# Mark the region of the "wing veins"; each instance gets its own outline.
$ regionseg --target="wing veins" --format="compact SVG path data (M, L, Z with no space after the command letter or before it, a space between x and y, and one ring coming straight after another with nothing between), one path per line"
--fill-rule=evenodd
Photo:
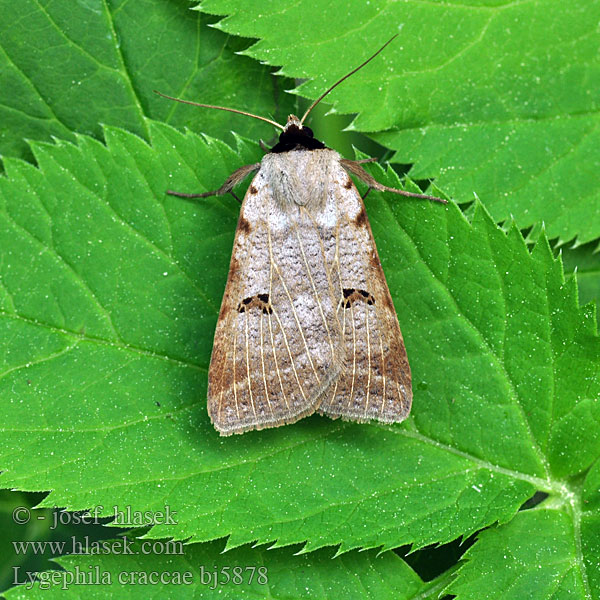
M224 363L221 371L221 375L219 389L220 389L218 405L217 415L219 423L221 421L222 409L222 405L223 395L224 391L223 380L225 376L226 366Z
M294 374L296 380L299 388L305 401L308 401L307 397L301 385L295 365L293 356L290 350L288 341L287 336L283 327L280 319L274 306L273 309L273 313L277 319L278 323L283 335L287 351L290 358L291 364Z
M380 410L380 415L383 415L386 402L386 383L387 377L386 379L385 361L385 357L383 349L383 337L380 333L379 339L380 343L381 356L382 364L383 391L382 400L382 404Z
M319 295L310 269L302 241L298 232L298 227L294 223L294 230L296 233L296 238L300 247L300 252L302 252L302 257L306 266L306 271L317 302L325 330L329 339L329 347L331 350L331 358L335 361L335 351L333 347L333 341L331 338L331 332L327 323ZM322 241L321 243L321 254L323 257L323 262L325 265L325 271L327 274L327 264L324 259L325 255ZM317 231L317 235L321 241L321 237ZM310 216L310 213L306 210L303 210Z
M367 376L367 388L366 393L365 408L364 410L365 418L368 413L371 379L371 357L370 336L370 332L369 315L368 304L365 307L366 330L367 344L367 359L368 363Z
M248 313L244 313L245 317L245 330L246 368L248 388L248 391L254 415L255 421L257 420L256 410L252 390L252 379L250 373L249 345L248 324ZM234 378L234 387L235 389L236 383Z
M350 395L348 401L347 406L350 407L353 399L355 379L356 375L356 328L354 320L354 311L353 306L354 305L350 304L350 318L352 324L353 344L353 365L351 385Z
M232 362L233 368L233 383L234 399L236 406L236 410L238 421L240 420L238 397L237 399L236 375L236 351L237 335L234 335L233 348Z
M273 332L272 319L269 317L269 327L275 367L280 385L282 394L288 411L291 409L285 392L277 358L277 353L274 340ZM272 298L273 282L273 259L270 244L269 245L270 268L269 271L269 298ZM293 361L290 353L290 358L293 367ZM302 393L303 397L306 399L305 393ZM283 331L284 338L286 338L285 333ZM286 340L286 347L287 345L287 338ZM289 347L288 352L289 354Z
M263 343L264 345L263 334L263 319L261 315L260 320L260 346L261 354L262 374L266 400L270 410L272 416L274 417L274 413L269 397L269 393L266 375L264 356L264 350Z
M282 378L277 359L277 354L274 341L272 323L271 319L269 319L269 327L270 331L271 343L275 365L275 367L280 385L282 394L285 401L288 412L290 409L289 403L287 397L284 390ZM306 396L303 394L304 398Z
M271 243L270 230L269 232L269 245L272 263L281 283L290 303L291 309L306 350L307 356L318 383L321 384L321 381L315 368L310 351L307 344L302 327L300 324L298 316L294 306L292 298L286 285L278 266L274 260L271 251L272 247Z

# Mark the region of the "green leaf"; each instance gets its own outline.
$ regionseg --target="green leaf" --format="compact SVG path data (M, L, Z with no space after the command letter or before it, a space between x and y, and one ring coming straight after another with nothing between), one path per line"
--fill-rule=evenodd
M577 272L577 278L579 293L579 298L582 305L595 300L597 306L600 306L600 250L597 243L592 243L572 248L561 248L560 252L564 263L566 272L573 271Z
M400 600L413 598L431 586L423 584L415 573L392 552L378 555L373 551L343 556L332 560L330 552L320 551L302 556L293 556L290 550L262 550L241 548L223 554L219 543L198 544L187 546L167 540L147 540L134 543L126 539L107 542L113 550L107 555L62 557L57 561L66 571L47 571L41 575L47 580L30 589L16 588L5 594L9 600L18 598L79 597L82 592L88 597L97 597L147 598L149 588L156 597L198 598L215 597L228 599L263 598L381 599ZM26 581L26 573L18 570L19 581ZM296 565L290 574L290 564L292 560ZM81 578L90 577L88 586ZM75 584L78 573L81 583Z
M206 372L219 302L225 281L238 207L232 199L208 199L196 205L164 194L168 187L189 191L213 189L238 165L256 161L259 148L239 140L237 152L218 142L148 122L152 146L124 131L106 128L106 146L82 136L77 144L33 145L37 168L16 159L6 160L7 177L0 179L0 281L1 375L0 379L1 485L26 490L53 490L41 505L81 509L103 505L102 516L114 515L114 506L156 511L167 506L178 515L175 524L155 525L147 536L203 541L228 536L228 548L255 541L280 545L306 542L304 550L339 544L340 550L442 543L512 519L520 505L538 489L547 492L572 522L572 505L583 493L564 478L586 471L600 455L599 347L594 312L577 308L575 280L564 280L562 267L543 238L531 255L517 229L502 233L478 205L470 224L455 206L369 195L369 215L411 359L415 396L412 418L400 426L350 424L314 416L295 425L220 439L206 415ZM374 176L391 185L399 185L395 174L374 166ZM582 574L586 565L580 561L575 567Z
M576 549L585 558L587 581L593 598L600 598L600 571L597 567L600 562L600 461L597 461L584 479L582 493L581 528L581 546ZM576 535L575 542L579 543ZM576 534L580 532L575 530Z
M203 2L203 9L230 16L218 27L261 40L251 47L210 27L218 19L189 11L186 2L25 2L5 5L0 30L0 149L5 156L35 158L38 167L5 157L0 196L0 484L12 489L52 490L43 505L82 509L102 505L105 516L124 509L175 512L175 523L152 527L146 537L225 541L193 544L174 562L197 573L203 563L230 565L235 560L270 566L280 596L359 594L366 597L432 596L449 582L450 570L427 590L399 559L388 553L349 552L331 561L332 548L388 548L442 543L492 527L479 537L457 579L462 594L485 598L491 569L499 586L507 573L538 574L540 589L551 590L558 571L578 598L600 598L599 350L594 307L578 308L575 278L565 277L542 235L531 255L514 227L500 232L478 202L470 208L468 222L457 209L370 194L366 203L409 353L415 389L413 417L401 426L353 425L314 416L292 426L221 440L206 418L206 372L239 206L228 197L196 205L164 195L164 190L203 191L216 188L238 166L260 159L258 147L229 133L268 138L273 128L244 117L171 103L152 94L153 89L197 101L229 105L283 121L296 104L282 90L291 86L239 50L296 77L311 77L296 92L314 98L401 28L400 37L370 64L331 94L340 112L357 112L354 129L384 130L402 162L416 160L413 177L433 177L462 202L477 192L498 220L512 213L519 225L532 224L531 238L544 230L564 240L577 234L580 241L598 236L596 112L597 1L454 5L434 3L245 3ZM101 569L168 572L172 556L61 558L67 569L95 560ZM296 556L291 550L233 550L222 558L217 552L251 541L299 544L313 554ZM146 117L227 139L234 146L179 133ZM565 262L594 277L593 255L574 252ZM538 489L550 495L532 514L516 509ZM376 178L397 186L395 175L375 169ZM493 548L522 553L510 564ZM107 587L93 586L85 592L106 596ZM117 591L147 596L147 587ZM239 588L215 591L239 597ZM509 147L500 143L509 128Z
M52 136L73 141L77 132L101 136L102 124L120 126L148 138L147 116L181 127L188 126L194 130L225 137L233 127L231 114L177 104L156 95L153 90L201 102L236 106L241 109L263 113L265 105L281 121L292 109L292 98L277 91L284 81L270 77L270 69L236 53L248 44L231 39L206 25L215 20L190 10L191 3L183 1L166 3L156 0L137 2L110 1L52 2L19 1L18 8L8 0L0 0L0 7L3 17L0 23L0 119L3 127L0 137L0 152L5 155L31 157L26 139L50 140ZM235 132L257 139L272 137L272 127L257 120L236 117Z
M590 595L590 587L579 567L581 563L581 551L576 542L578 536L569 517L560 510L532 510L518 514L510 524L486 531L479 535L478 542L464 555L468 562L460 570L457 578L446 591L456 595L457 600L489 600L501 597L507 600L520 600L524 598L563 600L596 597ZM597 581L594 565L590 563L588 573Z
M597 175L600 165L600 138L598 120L600 65L597 60L600 43L600 2L596 0L509 2L494 0L460 3L377 0L366 3L350 3L340 0L305 3L252 0L242 5L234 0L203 0L199 9L211 14L228 15L217 24L224 32L261 39L246 54L272 65L284 65L280 72L290 77L311 78L296 91L314 99L338 78L357 65L395 33L400 37L378 58L331 93L329 99L340 113L359 113L352 126L359 131L380 132L374 139L396 151L392 161L414 165L410 173L414 179L435 178L437 185L460 202L471 202L476 193L497 222L513 217L521 229L544 221L549 236L586 242L600 237L600 184Z

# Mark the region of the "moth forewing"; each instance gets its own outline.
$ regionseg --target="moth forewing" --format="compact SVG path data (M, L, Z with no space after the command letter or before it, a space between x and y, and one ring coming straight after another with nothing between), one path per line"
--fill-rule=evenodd
M339 297L337 314L343 336L346 360L344 370L323 398L318 411L331 417L359 421L377 420L385 422L400 422L409 415L412 400L411 373L399 324L382 268L362 198L346 171L346 164L335 152L336 156L329 193L334 197L337 210L337 253L332 275Z
M326 170L307 186L304 178L318 156L310 152L295 152L293 158L287 153L266 155L244 198L237 227L228 280L217 325L209 372L208 411L215 426L223 435L291 423L315 411L324 393L338 377L344 362L343 338L337 315L337 298L333 291L326 255L333 255L336 220L325 216L334 210L334 199L329 197Z

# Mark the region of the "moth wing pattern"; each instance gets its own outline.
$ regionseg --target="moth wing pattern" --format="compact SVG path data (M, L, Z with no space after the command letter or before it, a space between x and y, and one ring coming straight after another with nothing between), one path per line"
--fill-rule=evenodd
M330 417L361 422L371 420L386 422L400 422L408 416L412 401L411 374L403 339L394 307L382 268L362 198L343 166L338 162L332 176L330 193L335 196L338 212L337 251L331 271L338 298L337 313L344 341L345 369L324 396L318 411Z
M307 210L291 200L290 192L300 185L293 170L281 176L285 165L270 164L281 159L278 155L267 155L248 189L240 213L226 287L217 324L209 372L208 411L213 424L222 435L292 423L316 410L325 392L338 377L343 363L342 336L337 317L337 297L333 292L318 228Z

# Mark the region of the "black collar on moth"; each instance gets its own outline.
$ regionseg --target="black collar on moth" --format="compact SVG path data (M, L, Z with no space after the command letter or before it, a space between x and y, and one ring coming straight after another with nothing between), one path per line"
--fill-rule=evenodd
M270 153L280 153L295 150L307 150L324 149L326 146L320 141L314 138L313 132L308 126L303 126L298 118L291 114L283 131L280 135L278 143L271 149Z

